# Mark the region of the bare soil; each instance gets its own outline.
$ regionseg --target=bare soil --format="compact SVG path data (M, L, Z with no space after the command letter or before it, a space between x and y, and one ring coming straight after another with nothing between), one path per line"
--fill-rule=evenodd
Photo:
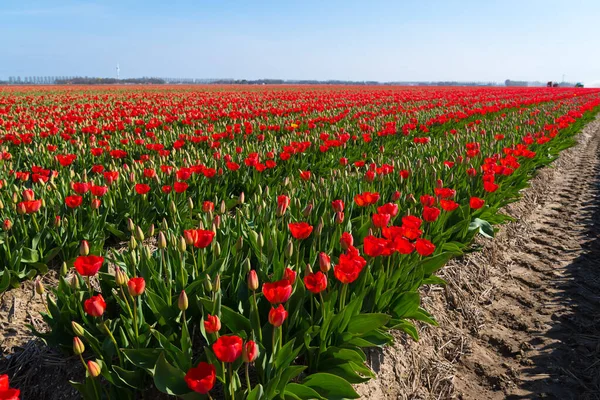
M396 344L383 350L374 350L369 353L369 362L379 377L356 388L363 398L374 399L600 399L600 116L578 135L578 145L564 152L552 166L541 170L519 201L503 210L517 221L503 226L494 240L478 240L484 250L453 261L442 270L441 275L448 283L445 287L426 287L422 293L424 306L436 317L439 327L419 326L421 341L415 342L396 332ZM32 337L26 325L31 324L42 330L44 325L38 313L46 308L39 296L33 297L33 282L26 282L20 288L0 295L0 374L9 373L12 384L21 388L23 400L63 400L80 398L67 382L71 379L82 380L83 372L77 359L42 345ZM51 286L55 280L51 275L44 279Z
M504 226L494 240L478 240L484 250L453 261L440 274L449 284L444 288L435 287L423 289L423 303L439 322L439 327L420 326L421 339L417 344L399 333L394 346L370 354L371 365L378 373L378 378L359 386L358 391L364 398L379 399L579 399L600 399L600 116L578 135L578 144L563 153L551 167L542 169L523 193L523 198L502 210L517 220Z

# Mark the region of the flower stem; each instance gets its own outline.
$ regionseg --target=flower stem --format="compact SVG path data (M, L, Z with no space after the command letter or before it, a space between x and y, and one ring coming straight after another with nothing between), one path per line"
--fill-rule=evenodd
M252 389L252 388L249 375L249 363L246 363L245 370L246 383L247 385L248 391L249 393Z

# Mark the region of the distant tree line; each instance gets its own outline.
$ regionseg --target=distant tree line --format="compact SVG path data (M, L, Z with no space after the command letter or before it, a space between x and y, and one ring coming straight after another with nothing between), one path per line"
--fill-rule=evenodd
M147 78L149 77L137 78L120 79L112 78L101 78L79 77L73 77L75 78L63 79L59 79L55 81L55 84L62 85L76 85L119 84L164 84L166 83L163 79L159 78Z

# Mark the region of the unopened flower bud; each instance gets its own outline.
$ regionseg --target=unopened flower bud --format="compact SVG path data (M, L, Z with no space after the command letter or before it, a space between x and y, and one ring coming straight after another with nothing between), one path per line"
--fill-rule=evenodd
M220 210L219 210L221 214L225 214L225 213L227 210L225 202L222 199L220 206Z
M161 231L160 233L159 231L157 243L159 249L165 249L167 246L167 241L165 236L163 232Z
M310 203L304 208L303 213L303 215L306 217L308 217L311 213L313 209L313 205L314 204Z
M215 258L219 258L221 254L221 247L219 243L220 242L214 242L213 247L213 251Z
M247 282L248 286L248 287L251 291L255 291L257 290L259 286L259 282L257 274L255 270L251 270L248 274Z
M73 275L71 280L71 284L70 285L73 290L78 290L80 286L78 277L75 275Z
M86 240L82 240L80 243L79 253L81 256L85 256L89 255L90 250L88 241Z
M63 262L61 266L61 268L60 272L63 277L67 275L68 271L67 263L65 262Z
M41 276L37 276L35 280L35 285L34 283L36 293L41 296L45 293L45 288L41 280Z
M242 193L239 196L239 204L244 204L245 200L245 196L244 192L240 192Z
M83 337L85 333L83 328L81 325L74 321L72 321L71 326L72 324L72 329L75 335L79 337Z
M186 241L184 237L180 237L178 241L178 245L177 246L178 250L183 253L186 251Z
M90 360L87 363L88 371L91 377L94 378L98 377L101 373L101 368L97 362Z
M115 281L118 286L122 286L126 284L128 280L126 273L120 268L118 267L116 267L115 274Z
M235 247L236 250L238 251L242 250L243 246L243 236L240 236L236 242Z
M254 341L250 340L243 345L242 354L242 358L244 362L249 363L254 362L257 358L259 354L259 350L258 346Z
M135 226L131 218L128 218L127 223L127 229L132 233L135 228Z
M179 310L183 311L187 310L188 306L188 297L184 289L182 291L180 294L178 301L178 306Z
M284 253L285 257L289 259L291 259L291 258L294 253L294 249L293 242L290 240L289 240L285 248Z
M73 338L73 351L75 355L79 355L83 353L85 351L85 347L83 343L80 338L76 336L76 337Z
M330 258L326 253L322 252L320 252L318 257L320 270L324 273L326 273L330 270L331 266Z
M206 278L204 282L205 289L207 292L212 291L213 288L212 281L211 277L207 274L206 273Z
M135 235L136 239L140 242L143 242L145 238L144 234L140 226L136 226L135 229Z
M244 273L249 273L249 272L251 269L251 263L249 258L247 258L243 261L242 265L242 269Z
M213 292L216 293L220 291L220 274L217 274L215 277L215 279L213 285Z
M155 227L154 224L151 224L148 231L148 236L150 237L154 236L155 231Z

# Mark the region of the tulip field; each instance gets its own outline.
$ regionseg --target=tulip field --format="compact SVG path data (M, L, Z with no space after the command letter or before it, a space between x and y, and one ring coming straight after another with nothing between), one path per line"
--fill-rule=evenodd
M86 380L71 382L85 399L136 399L145 393L161 393L184 399L358 399L353 385L377 378L368 365L364 349L391 344L394 329L418 341L419 324L436 324L434 316L421 306L419 287L445 284L435 273L451 259L473 250L475 236L492 239L497 226L508 219L498 209L516 200L536 170L552 162L562 150L574 144L574 136L600 109L600 90L573 88L542 88L287 86L119 86L99 87L0 87L0 293L19 287L25 280L36 280L36 295L43 297L47 310L42 316L48 329L33 332L49 346L59 347L77 356ZM0 399L19 399L19 388L12 388L7 375L0 375ZM52 270L58 271L57 287L45 287L38 278Z

